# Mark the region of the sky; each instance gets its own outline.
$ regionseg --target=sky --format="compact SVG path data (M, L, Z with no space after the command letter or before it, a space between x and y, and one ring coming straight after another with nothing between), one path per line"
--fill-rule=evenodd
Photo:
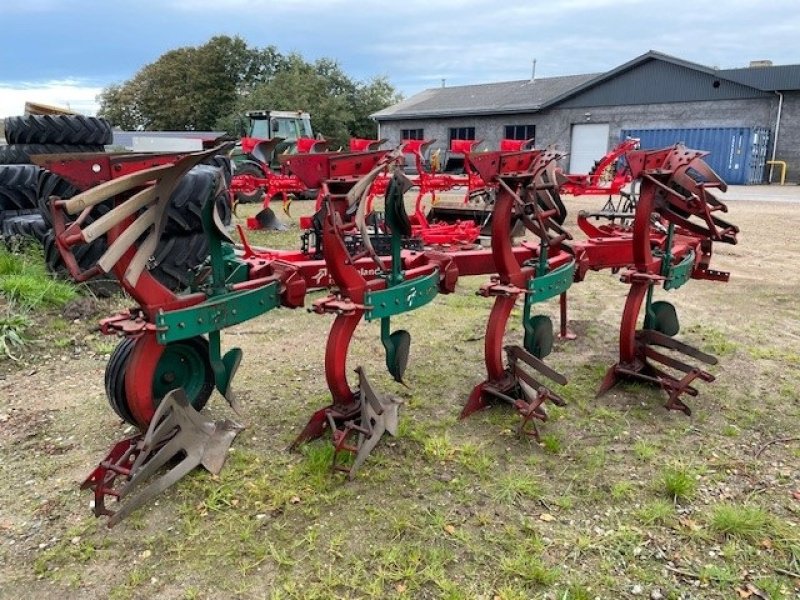
M66 106L89 115L97 109L96 96L108 84L124 82L165 52L178 47L201 45L214 35L240 35L250 46L276 46L281 53L298 52L310 61L324 56L337 60L348 75L360 81L383 75L407 97L429 87L459 85L529 78L536 58L536 77L605 72L652 49L714 68L746 67L751 60L770 59L776 64L800 64L800 0L709 0L564 0L503 2L480 0L408 0L388 2L345 0L139 0L126 2L103 0L0 0L0 117L21 113L26 100Z

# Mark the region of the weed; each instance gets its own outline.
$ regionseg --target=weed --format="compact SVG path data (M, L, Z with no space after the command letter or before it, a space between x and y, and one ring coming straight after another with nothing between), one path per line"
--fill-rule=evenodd
M456 453L456 449L451 440L449 434L445 432L442 434L435 434L428 437L423 444L423 453L425 457L432 461L438 462L453 459Z
M552 454L559 454L562 450L562 444L559 438L554 434L550 433L540 437L540 442L543 448L548 452Z
M643 440L637 440L634 445L633 450L638 460L645 461L649 461L657 454L657 448L653 445Z
M505 503L514 503L522 499L537 499L541 497L541 489L537 482L525 475L518 475L510 474L502 477L497 481L493 491L493 495L497 501Z
M565 592L557 597L560 600L591 600L596 596L587 587L579 583L571 583Z
M738 575L730 570L731 569L724 565L715 565L710 564L703 566L703 567L699 575L701 581L708 581L725 585L732 585L738 581Z
M662 499L657 499L639 508L637 515L641 522L647 525L652 525L656 524L663 525L673 516L675 508L672 503Z
M709 525L713 530L728 536L740 537L751 541L755 541L767 536L770 530L770 516L765 510L755 506L728 504L721 504L713 509Z
M13 360L17 360L13 353L13 349L22 347L27 342L23 332L31 325L30 319L20 314L14 314L9 311L4 315L0 317L0 358L5 357Z
M538 557L525 553L521 553L513 556L507 556L502 559L500 565L502 571L510 575L521 578L523 581L544 586L549 586L556 582L558 578L558 571L547 567Z
M790 598L792 593L787 585L777 577L766 577L755 581L756 587L765 592L766 596L772 600L787 600Z
M486 477L495 463L485 451L482 446L469 442L461 445L456 456L457 462L471 472L483 478Z
M613 484L610 491L611 497L615 500L623 500L632 496L633 495L634 487L632 483L625 481L621 481Z
M675 502L681 502L691 500L695 493L697 485L695 472L688 467L681 465L673 465L663 469L660 477L656 484L658 489L665 495L670 498Z
M734 425L728 424L723 427L721 432L723 436L730 437L737 437L740 433L740 429Z
M117 345L117 340L100 339L92 342L92 349L96 354L101 355L111 354Z

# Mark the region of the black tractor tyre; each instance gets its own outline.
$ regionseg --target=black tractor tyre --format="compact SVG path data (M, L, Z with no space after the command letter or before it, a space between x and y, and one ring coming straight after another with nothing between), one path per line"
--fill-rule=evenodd
M37 183L40 170L39 166L29 165L0 165L0 211L12 211L25 210L37 207L36 196Z
M218 167L207 165L199 165L194 167L181 178L171 196L167 212L168 219L164 231L165 236L189 234L203 231L202 214L203 205L217 186L220 177L224 177ZM229 224L231 219L231 212L227 188L219 190L214 199L219 215L225 225Z
M58 144L79 145L83 144L102 145L110 145L113 141L113 134L111 124L105 119L80 115L27 115L21 116L7 117L4 122L6 139L9 144Z
M42 244L46 267L53 274L67 280L73 280L72 276L62 258L55 241L55 233L50 229L44 237ZM79 267L82 272L94 266L106 250L107 246L104 236L87 245L80 245L73 247L73 254ZM110 297L119 290L119 286L113 275L101 274L84 283L97 297Z
M43 169L39 175L37 186L37 206L41 215L46 222L52 227L52 215L50 207L50 197L55 196L61 199L68 199L78 194L80 190L58 175L47 170Z
M33 161L29 158L34 155L53 154L76 153L93 153L104 152L104 147L101 145L67 145L45 144L12 144L14 145L0 146L0 164L29 164Z
M182 290L188 287L192 280L193 270L204 263L208 256L208 240L204 233L194 233L186 235L163 236L154 254L152 262L148 267L151 275L163 285L174 291Z
M257 178L264 178L264 172L259 166L251 162L246 162L237 164L233 176L242 175L250 175ZM259 189L252 193L247 193L242 191L236 192L236 202L239 204L258 203L262 203L265 195L263 190Z
M0 234L8 248L15 250L29 243L41 244L50 230L50 228L37 212L23 215L18 214L14 216L0 215Z
M138 426L129 408L125 391L125 375L129 359L134 346L135 340L127 337L119 343L111 354L105 370L104 380L107 399L109 404L113 410L122 420L131 425Z
M218 168L224 176L226 187L229 189L233 173L233 165L231 159L226 155L217 154L207 159L201 164L209 165Z

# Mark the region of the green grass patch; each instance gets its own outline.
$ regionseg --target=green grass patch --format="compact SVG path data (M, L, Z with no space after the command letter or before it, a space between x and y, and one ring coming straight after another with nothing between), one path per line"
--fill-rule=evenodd
M687 333L697 334L701 337L702 341L701 349L712 354L719 357L730 356L737 350L738 344L732 341L730 335L713 327L705 325L694 325L686 328Z
M753 541L758 541L768 536L770 532L771 520L770 515L764 509L755 506L728 504L721 504L713 509L709 524L711 529L727 536L738 537Z
M687 466L679 465L675 465L664 468L656 482L656 488L663 494L675 502L681 502L691 500L695 493L697 487L695 471Z
M13 353L15 349L22 347L27 339L24 336L24 332L31 324L30 320L25 316L7 311L5 315L0 316L0 360L4 357L17 360Z
M537 499L541 497L542 493L540 485L526 474L510 474L499 478L496 483L493 490L493 496L498 502L509 503L513 503L525 499Z
M560 454L563 448L561 441L555 434L550 433L541 436L540 439L541 446L549 453L554 454Z
M4 249L0 249L0 294L12 302L26 308L33 309L43 306L59 307L76 298L78 294L74 285L56 280L46 269L41 251L31 248L20 254L13 254Z
M657 499L644 505L638 510L636 514L638 518L643 524L650 525L664 525L673 517L675 510L674 505L670 502L663 499Z
M529 584L534 584L544 586L549 586L555 583L558 579L558 571L548 567L537 557L526 553L521 553L513 556L507 556L502 559L500 566L502 571L512 576L519 578Z

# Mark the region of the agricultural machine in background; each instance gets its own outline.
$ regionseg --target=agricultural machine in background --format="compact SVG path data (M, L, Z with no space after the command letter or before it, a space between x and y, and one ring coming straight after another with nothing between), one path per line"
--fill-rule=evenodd
M292 198L310 194L312 198L315 194L302 185L296 177L281 171L278 155L322 150L325 140L315 140L309 113L300 111L274 111L262 110L246 112L248 120L245 134L232 154L234 173L230 188L231 197L234 203L262 203L263 208L249 224L251 229L270 229L283 230L287 227L278 219L270 205L273 200L280 199L286 212Z
M558 176L561 192L575 196L588 195L607 196L607 200L601 211L608 213L628 214L632 212L636 199L636 194L633 188L627 190L623 189L633 182L634 178L629 167L623 159L627 153L639 148L639 140L634 138L628 138L617 145L596 162L588 174L569 174L559 171ZM614 203L614 197L618 197L617 204Z
M460 276L483 275L492 277L477 293L495 300L487 319L484 353L487 378L473 389L462 412L462 418L495 402L510 404L520 417L519 434L537 436L536 422L546 420L545 404L564 402L543 378L563 385L567 378L542 362L553 348L553 321L536 311L536 304L564 294L591 271L613 269L630 288L620 324L619 361L609 369L598 393L606 392L619 380L630 379L657 386L667 392L666 408L690 412L682 398L697 395L695 381L713 381L713 375L687 361L714 364L717 359L675 339L680 327L674 305L655 297L657 286L672 291L692 279L726 281L729 274L709 269L713 242L736 243L737 228L717 216L727 209L712 193L726 187L701 159L705 154L678 146L658 151L630 151L625 155L633 176L641 183L641 195L630 224L595 225L583 214L577 222L589 239L577 243L563 227L566 212L553 171L560 155L552 150L523 150L467 153L470 171L481 179L494 209L491 249L464 242L433 247L418 237L402 200L414 182L401 171L402 150L290 155L283 165L308 188L320 188L321 208L315 216L321 241L318 257L304 251L281 251L251 247L244 238L239 245L230 240L213 201L222 177L209 180L202 209L203 225L209 246L209 260L192 272L190 289L179 295L164 288L148 273L148 259L161 233L170 190L187 170L206 155L161 155L144 161L117 156L60 158L48 167L84 190L78 197L51 202L58 246L77 279L88 277L71 258L82 245L105 235L109 246L93 270L113 274L138 305L101 323L102 332L124 337L106 367L106 390L112 409L142 432L117 444L83 484L95 493L95 513L109 515L111 526L198 465L217 472L240 425L230 420L212 421L199 413L215 388L238 410L232 382L243 355L236 347L223 353L221 330L281 307L301 307L308 288L328 287L332 292L312 303L312 313L335 315L326 344L324 372L332 402L313 414L294 445L331 433L335 450L333 467L353 476L385 433L396 434L400 400L377 391L361 365L355 385L347 379L346 362L353 336L362 320L379 320L386 369L395 380L403 381L411 357L411 333L392 328L392 317L420 308L441 293L453 293ZM376 237L369 211L369 196L381 178L385 179L384 237ZM513 307L522 300L522 343L507 343L506 329ZM85 217L94 205L111 201L114 206L101 218L87 224ZM515 243L510 232L518 221L534 238ZM121 500L117 513L106 503L109 495ZM156 474L176 458L181 460L161 476ZM643 309L644 327L636 328Z

